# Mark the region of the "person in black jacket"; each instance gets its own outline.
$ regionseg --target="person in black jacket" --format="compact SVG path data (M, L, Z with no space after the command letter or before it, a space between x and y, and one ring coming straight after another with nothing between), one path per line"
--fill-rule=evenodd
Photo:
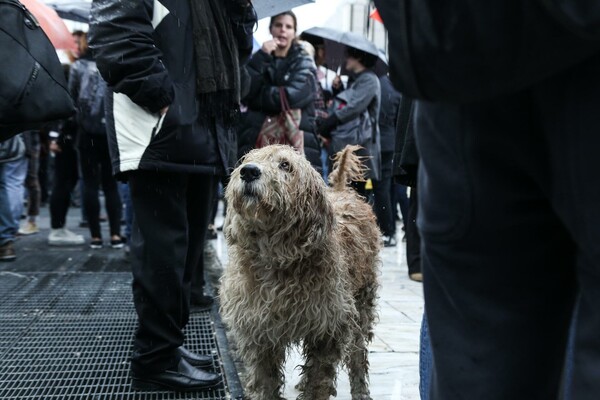
M198 369L212 365L212 357L194 354L182 346L184 341L183 329L189 320L192 287L202 287L203 272L198 268L217 182L235 164L235 135L233 129L239 109L241 66L251 53L253 28L257 16L248 0L160 0L129 1L95 0L92 5L90 28L90 46L94 52L98 68L108 84L107 122L113 171L129 180L134 217L131 245L134 301L139 320L135 336L131 363L132 387L137 390L164 389L182 391L210 388L220 384L221 376Z
M389 31L392 81L404 95L418 99L415 109L415 136L419 153L419 228L422 240L422 260L425 303L434 362L431 386L431 400L473 399L559 399L565 376L565 358L570 325L574 319L572 378L568 398L575 400L598 399L600 391L600 189L598 182L600 137L600 11L595 0L527 1L511 0L438 2L426 0L374 0Z
M349 87L336 94L328 117L318 123L318 134L330 140L329 150L331 155L337 153L347 145L361 145L361 149L357 151L358 155L365 158L364 164L367 168L366 178L373 181L381 179L381 149L380 142L379 117L381 98L381 91L379 79L372 69L375 65L377 57L358 49L347 47L345 65L350 74L351 83ZM354 186L361 195L367 199L366 182L353 182Z
M377 218L377 222L382 232L385 247L393 247L397 245L396 234L396 226L393 212L391 190L393 181L392 174L393 160L395 145L396 125L401 96L394 88L388 76L385 75L380 78L381 94L381 103L379 117L379 124L381 143L381 177L377 180L373 180L373 195L374 201L373 205Z
M238 156L242 156L254 147L260 130L265 118L279 113L281 109L279 87L283 87L291 109L301 109L301 119L299 127L304 133L304 152L307 158L317 170L321 172L320 149L320 142L315 132L316 67L313 60L296 41L297 20L294 12L288 11L270 18L270 31L273 39L266 41L260 50L253 55L247 66L250 77L250 89L244 101L248 108L239 133L239 141Z
M118 189L117 182L112 173L106 129L104 99L106 88L106 84L100 75L96 64L88 47L87 37L84 33L80 38L81 44L81 56L71 65L68 85L77 109L76 118L78 156L83 186L83 211L88 222L91 238L90 245L91 249L99 249L103 247L100 219L99 181L101 182L109 224L110 234L110 244L112 248L122 248L124 244L121 235L120 228L122 209L122 204Z

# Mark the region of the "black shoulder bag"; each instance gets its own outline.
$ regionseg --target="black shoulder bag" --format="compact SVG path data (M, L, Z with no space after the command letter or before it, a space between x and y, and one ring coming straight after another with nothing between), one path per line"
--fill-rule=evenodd
M68 91L65 75L55 50L34 16L18 0L0 0L0 141L5 140L20 132L38 127L45 122L67 118L75 112L74 103Z

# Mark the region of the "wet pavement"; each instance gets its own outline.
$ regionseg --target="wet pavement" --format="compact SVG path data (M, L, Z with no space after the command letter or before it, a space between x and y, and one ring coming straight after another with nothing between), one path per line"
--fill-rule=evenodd
M0 400L125 399L234 399L241 396L240 380L244 378L244 367L232 356L216 309L192 314L186 334L186 346L195 352L213 355L215 369L225 375L224 385L216 390L204 393L176 394L167 392L151 393L132 392L129 383L129 357L136 318L131 296L129 264L124 251L107 248L92 250L88 246L48 247L49 220L47 206L39 219L40 233L18 239L16 243L17 258L15 262L0 264ZM418 400L418 357L419 331L423 308L422 285L408 280L404 244L400 240L397 247L384 249L382 253L381 284L379 304L379 321L375 329L375 339L369 348L371 392L374 400ZM300 356L294 351L286 366L286 398L293 399L299 394L293 387L298 381ZM226 267L227 257L223 235L219 232L218 239L208 242L218 259L213 259L209 274L214 277L220 267ZM347 374L341 370L339 377L337 400L351 400ZM80 209L71 209L67 227L89 239L89 231L78 227ZM223 222L219 212L216 222L219 226ZM104 235L108 237L107 226L103 224Z

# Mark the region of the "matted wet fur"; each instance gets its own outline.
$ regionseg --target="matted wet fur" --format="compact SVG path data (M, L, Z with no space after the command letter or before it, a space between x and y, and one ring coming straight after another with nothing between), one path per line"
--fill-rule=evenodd
M222 316L231 333L247 371L246 394L252 400L271 400L282 399L285 359L291 345L301 344L305 361L302 367L302 380L297 386L301 393L298 399L321 400L336 396L336 375L338 366L343 362L348 369L353 400L371 399L368 387L368 343L372 340L378 284L380 233L371 207L348 186L349 181L360 179L363 173L359 157L354 154L358 147L348 147L338 154L329 188L306 159L288 146L274 145L249 152L232 175L226 191L228 210L224 229L228 247L229 264L224 272L220 294Z

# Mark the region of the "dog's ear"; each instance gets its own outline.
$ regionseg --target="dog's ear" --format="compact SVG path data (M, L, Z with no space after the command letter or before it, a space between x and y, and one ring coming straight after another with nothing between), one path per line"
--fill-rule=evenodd
M317 229L324 234L328 233L333 225L334 217L333 209L327 197L327 188L324 181L317 171L310 166L306 174L301 174L302 176L297 184L298 212L301 210L301 219L300 224L306 226L302 229Z

